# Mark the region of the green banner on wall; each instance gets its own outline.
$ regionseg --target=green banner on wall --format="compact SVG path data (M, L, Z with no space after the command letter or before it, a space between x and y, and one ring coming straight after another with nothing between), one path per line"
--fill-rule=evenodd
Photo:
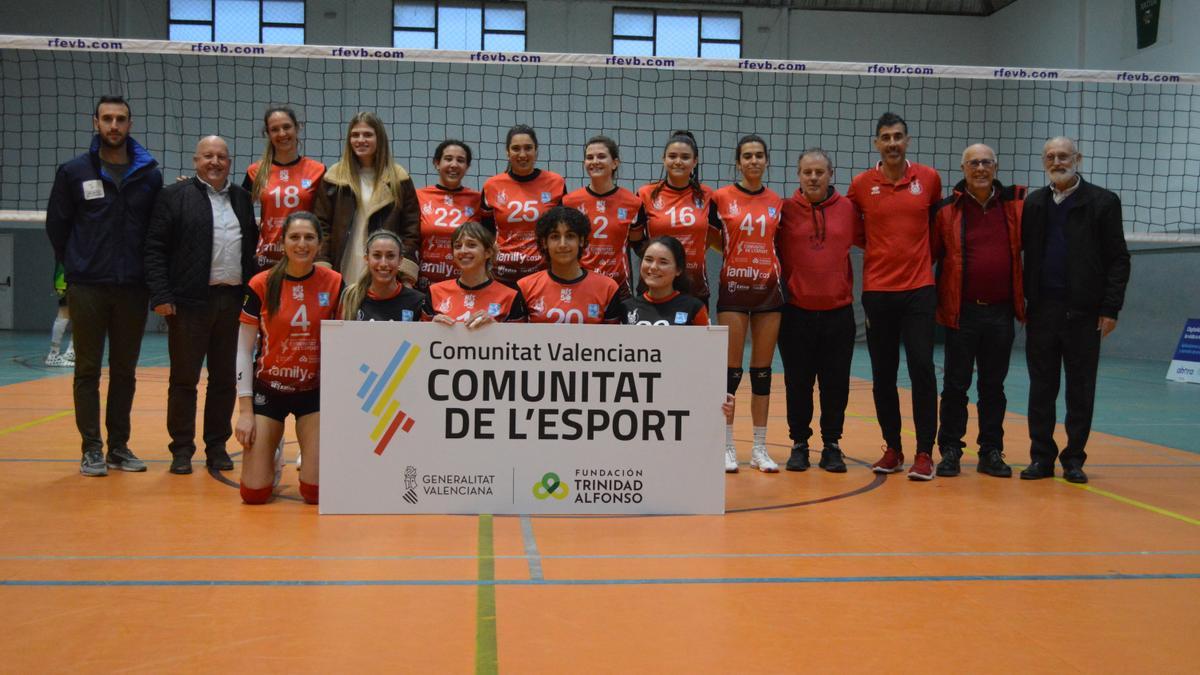
M1146 48L1154 44L1157 40L1161 0L1134 0L1137 31L1137 45L1138 49Z

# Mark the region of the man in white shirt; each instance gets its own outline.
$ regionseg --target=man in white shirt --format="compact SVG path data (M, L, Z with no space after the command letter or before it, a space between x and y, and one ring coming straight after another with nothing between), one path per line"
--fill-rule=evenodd
M207 361L208 381L204 411L203 439L209 469L230 470L234 466L224 446L232 434L231 419L236 397L236 357L239 316L245 285L255 268L253 260L258 235L250 193L229 181L231 160L226 142L215 135L199 140L194 157L195 177L163 189L157 200L146 240L146 276L154 312L167 319L170 363L167 421L172 459L171 474L191 474L191 459L196 450L195 439L197 386L202 365Z

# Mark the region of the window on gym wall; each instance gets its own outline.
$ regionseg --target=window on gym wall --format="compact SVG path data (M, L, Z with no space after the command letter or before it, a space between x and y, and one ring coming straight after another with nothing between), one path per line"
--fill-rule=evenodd
M204 42L226 42L280 44L304 44L305 0L170 0L169 21L169 39L174 40Z
M616 55L669 56L716 58L741 58L741 15L737 13L709 12L684 12L669 10L621 8L613 8L612 53Z
M425 49L512 51L524 51L526 42L526 9L524 3L517 2L421 1L395 0L393 16L393 47Z

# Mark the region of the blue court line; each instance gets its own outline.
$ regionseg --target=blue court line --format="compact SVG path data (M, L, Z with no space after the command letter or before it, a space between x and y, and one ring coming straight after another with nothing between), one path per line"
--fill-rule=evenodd
M520 519L525 556L528 560L529 573L531 580L543 580L544 578L540 557L533 531L532 520L528 515L522 515Z
M765 584L873 583L929 583L952 582L1106 581L1183 580L1200 580L1200 573L1107 573L1098 574L942 575L862 576L838 577L740 577L704 578L587 579L554 579L550 580L500 579L405 580L401 579L357 580L21 580L0 580L0 586L25 587L391 587L417 586L424 587L533 586L609 586L676 585Z
M542 555L537 553L535 547L533 555L493 555L493 559L526 559L532 557L555 560L602 559L738 559L790 558L809 559L832 558L898 558L921 557L1138 557L1161 556L1200 556L1200 550L1126 551L942 551L920 552L822 552L800 553L721 553L591 554ZM477 560L479 555L396 555L360 556L247 554L243 555L48 555L0 555L0 562L13 561L89 561L112 560L132 561L155 560L265 560L366 561Z

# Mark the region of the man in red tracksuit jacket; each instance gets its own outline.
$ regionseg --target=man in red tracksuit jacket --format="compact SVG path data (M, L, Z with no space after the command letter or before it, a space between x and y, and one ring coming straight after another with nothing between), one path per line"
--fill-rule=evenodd
M944 355L944 383L941 400L938 440L941 458L936 470L939 477L958 476L966 429L968 393L974 368L978 370L977 390L979 473L1007 478L1013 474L1003 458L1003 423L1007 404L1004 388L1015 333L1013 320L1024 321L1021 255L1021 219L1026 187L1002 185L996 178L998 164L994 150L985 144L976 144L964 149L961 166L965 177L935 211L932 235L933 258L938 265L936 321L947 328Z

